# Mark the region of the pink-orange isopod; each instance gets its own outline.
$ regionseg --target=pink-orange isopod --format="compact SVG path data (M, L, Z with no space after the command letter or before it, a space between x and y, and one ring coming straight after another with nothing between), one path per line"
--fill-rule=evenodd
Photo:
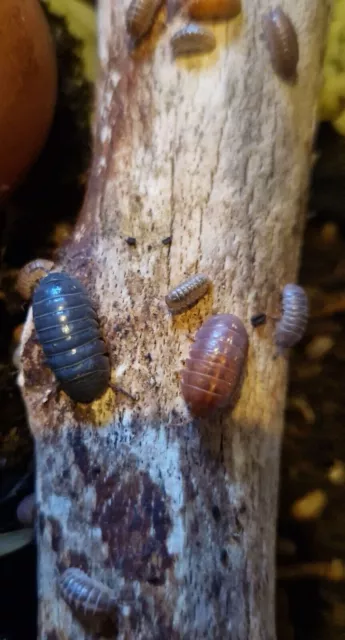
M186 0L186 7L191 18L197 20L217 20L215 19L224 20L231 19L237 16L241 11L241 0Z
M55 264L51 261L46 259L36 259L24 265L20 270L17 278L16 289L21 296L26 300L29 300L32 296L34 290L42 278L46 276L53 268Z
M220 314L211 316L201 327L197 332L184 369L181 373L181 388L183 396L192 414L199 416L204 415L210 412L233 404L237 401L242 382L244 369L246 363L248 348L248 337L247 332L241 320L233 314Z

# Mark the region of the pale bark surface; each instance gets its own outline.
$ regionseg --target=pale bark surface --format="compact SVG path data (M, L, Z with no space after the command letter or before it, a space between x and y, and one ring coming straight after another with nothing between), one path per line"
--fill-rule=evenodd
M119 638L270 640L274 638L274 560L277 493L287 365L285 358L275 359L274 323L255 331L250 325L250 316L259 311L276 312L282 284L296 280L303 232L321 62L328 12L328 0L286 0L284 6L297 28L300 46L299 81L295 88L282 84L273 73L261 34L261 16L270 6L268 0L246 0L243 19L216 25L217 48L213 54L186 62L171 60L169 39L182 20L177 19L164 28L164 12L160 14L152 36L130 57L124 23L125 2L99 1L100 74L95 134L95 153L87 197L74 238L62 259L62 267L85 283L97 306L113 365L113 381L137 396L137 403L109 389L104 397L90 406L73 404L55 385L35 338L30 317L26 325L21 383L36 444L37 470L40 624L40 639L71 639L96 638L95 631L78 621L59 595L55 581L61 569L76 565L114 589L119 595ZM212 312L234 312L245 322L250 339L249 361L241 397L235 411L207 420L191 420L180 396L178 372L189 350L189 337ZM198 271L210 275L214 284L212 294L190 311L173 320L163 301L169 287ZM136 237L137 247L127 246L126 236ZM166 236L172 236L171 248L161 243Z

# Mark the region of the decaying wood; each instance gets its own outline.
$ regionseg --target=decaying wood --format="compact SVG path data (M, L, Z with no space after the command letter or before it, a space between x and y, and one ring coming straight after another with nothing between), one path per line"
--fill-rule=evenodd
M119 597L118 632L120 638L268 640L274 638L275 525L280 448L286 380L286 359L275 357L273 321L253 330L249 318L259 312L275 313L282 284L296 280L304 221L323 45L328 12L328 0L286 0L284 6L297 28L300 46L297 86L285 86L273 73L261 34L261 15L271 7L268 0L246 0L242 17L213 27L218 46L209 56L177 61L171 59L170 37L182 23L178 17L166 26L163 8L150 37L129 54L125 23L126 2L99 1L99 31L100 71L94 157L86 201L72 242L60 260L65 269L82 280L97 305L113 366L113 381L137 397L136 403L111 389L91 406L73 404L56 386L32 331L31 314L25 326L21 383L36 444L38 518L40 638L95 638L94 628L76 618L58 594L57 573L73 565L112 588ZM178 372L189 349L188 337L211 312L234 313L245 322L250 342L248 369L240 400L233 414L198 420L190 419L180 396ZM197 271L212 277L213 293L183 315L171 318L163 299L169 289ZM127 236L136 237L136 247L126 244ZM173 238L170 247L161 243L168 235Z

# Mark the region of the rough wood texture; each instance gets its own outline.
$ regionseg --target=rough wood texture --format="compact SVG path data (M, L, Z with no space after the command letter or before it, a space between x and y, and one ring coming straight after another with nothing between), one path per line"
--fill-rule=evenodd
M103 0L99 3L100 62L94 160L87 197L73 241L62 258L64 269L80 278L99 307L103 332L112 358L114 382L138 396L137 403L111 390L91 406L75 405L55 387L52 375L43 365L42 352L35 341L30 316L25 327L21 383L36 444L37 465L40 625L40 638L76 640L95 637L95 632L74 617L59 596L56 574L68 566L77 566L115 590L121 603L118 618L119 638L270 640L275 637L274 612L274 567L275 525L280 449L286 379L286 359L275 357L273 322L254 331L249 318L259 311L275 312L282 284L296 279L303 230L322 52L328 12L328 0L286 0L284 6L298 30L300 46L299 80L295 88L285 86L274 76L261 34L261 15L271 7L268 0L246 0L242 19L214 26L218 46L210 56L187 61L171 60L170 35L183 23L178 18L164 30L164 9L150 37L129 57L125 29L125 3ZM248 368L241 397L234 414L191 421L181 399L177 373L189 349L188 337L211 312L238 314L247 327L250 343ZM208 274L214 282L213 293L184 315L172 319L163 300L169 288L197 271ZM137 247L127 246L126 236L136 237ZM161 244L166 236L172 236L171 247Z

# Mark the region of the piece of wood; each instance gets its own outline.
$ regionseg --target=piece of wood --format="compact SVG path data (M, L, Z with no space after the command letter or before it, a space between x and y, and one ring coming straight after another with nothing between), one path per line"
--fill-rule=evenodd
M296 279L304 224L324 39L329 7L327 0L286 0L284 7L297 29L300 47L297 86L286 86L274 75L262 36L261 15L270 8L267 0L246 0L242 17L213 27L218 43L214 53L187 61L171 59L170 36L183 22L177 17L165 27L165 9L160 12L151 36L129 55L125 24L125 2L99 1L99 47L101 67L98 88L94 159L85 204L72 242L62 257L62 266L86 285L98 309L113 365L113 381L137 397L136 402L112 390L91 406L74 405L62 392L58 393L51 372L43 366L42 352L35 341L30 315L24 330L23 369L19 377L36 443L39 565L39 638L83 639L96 637L89 627L75 618L58 593L57 574L68 566L75 566L114 589L119 599L119 638L270 640L274 638L275 536L279 460L286 386L286 359L276 358L273 321L254 331L249 320L257 312L273 313L278 307L281 286ZM250 340L248 369L236 411L207 419L191 420L180 396L178 372L189 349L189 337L212 312L235 313L244 321ZM173 319L164 304L166 291L197 271L211 276L214 291L191 310ZM169 247L161 243L168 235L173 239ZM126 243L128 236L136 238L136 246Z

